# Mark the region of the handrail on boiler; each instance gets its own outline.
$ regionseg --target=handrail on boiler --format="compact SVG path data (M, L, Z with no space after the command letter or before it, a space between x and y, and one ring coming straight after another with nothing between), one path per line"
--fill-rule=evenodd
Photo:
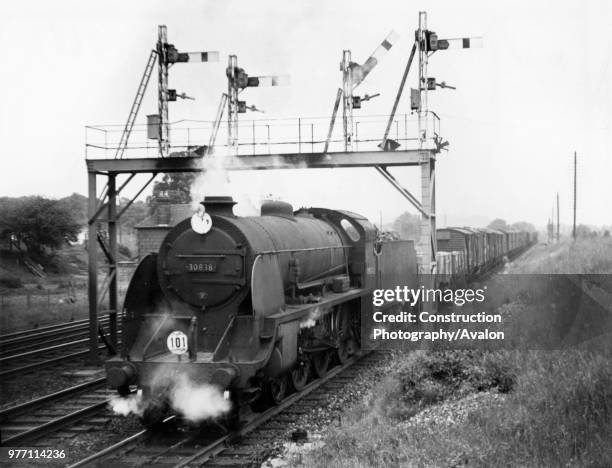
M288 249L274 250L258 252L258 255L262 255L282 253L308 252L309 251L331 250L336 249L349 249L353 247L349 245L341 245L343 246L338 246L316 247L296 249Z

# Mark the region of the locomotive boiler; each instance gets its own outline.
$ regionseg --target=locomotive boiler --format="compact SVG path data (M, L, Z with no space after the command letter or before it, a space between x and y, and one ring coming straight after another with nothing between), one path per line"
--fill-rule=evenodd
M140 263L129 286L124 303L121 353L105 362L109 386L125 396L135 384L142 392L145 423L156 422L172 409L167 396L178 379L186 376L193 384L214 386L232 401L235 415L240 406L249 403L254 407L278 403L289 389L301 390L310 378L323 376L333 360L344 361L359 350L361 343L360 313L371 308L371 294L373 289L415 281L416 257L412 241L381 241L375 226L362 216L349 212L318 208L301 209L295 212L289 204L275 201L263 202L260 217L238 217L234 215L232 197L206 197L199 213L177 225L165 237L158 252L149 254Z

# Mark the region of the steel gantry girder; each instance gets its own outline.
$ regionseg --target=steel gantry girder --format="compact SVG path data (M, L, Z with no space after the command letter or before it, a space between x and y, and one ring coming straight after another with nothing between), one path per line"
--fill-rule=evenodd
M231 171L238 170L281 169L316 168L348 168L382 166L390 167L397 166L419 166L431 158L434 150L428 149L418 150L372 151L316 153L287 153L261 154L245 156L223 156L223 169ZM202 172L204 157L194 156L175 158L134 158L118 160L112 159L92 159L86 160L88 171L103 174L112 172L117 173L190 172Z

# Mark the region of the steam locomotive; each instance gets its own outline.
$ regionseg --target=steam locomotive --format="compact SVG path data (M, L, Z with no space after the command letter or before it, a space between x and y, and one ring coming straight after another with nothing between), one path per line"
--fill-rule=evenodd
M231 401L233 410L227 417L228 424L236 424L240 407L249 404L255 409L280 402L288 391L302 389L311 377L323 377L334 361L345 362L361 348L361 314L372 310L372 290L391 289L398 285L419 285L417 257L413 241L381 236L377 228L365 218L352 212L319 208L305 208L295 211L287 202L267 201L261 206L261 217L239 217L234 215L232 197L206 197L198 214L179 223L167 234L158 252L150 254L141 261L131 280L124 303L121 353L105 362L108 385L126 396L136 384L142 395L142 421L148 425L157 423L173 408L169 397L176 382L186 377L195 385L209 385L219 389ZM455 255L460 260L447 271L453 275L467 275L473 270L472 237L463 237L464 250ZM448 241L455 233L440 237L446 251L451 250ZM511 248L497 250L498 262Z
M200 212L178 224L167 234L158 253L146 256L135 271L124 301L121 354L106 361L106 373L109 386L125 396L133 384L142 390L145 425L159 421L169 409L168 396L179 376L187 376L194 384L212 385L224 391L236 410L247 403L255 407L279 402L290 389L301 390L311 376L323 377L334 360L344 362L360 350L361 342L361 310L371 308L371 292L375 289L416 282L417 266L413 241L404 240L380 241L376 227L362 216L351 212L318 208L301 209L295 212L287 202L265 201L258 217L238 217L234 215L232 197L206 197Z

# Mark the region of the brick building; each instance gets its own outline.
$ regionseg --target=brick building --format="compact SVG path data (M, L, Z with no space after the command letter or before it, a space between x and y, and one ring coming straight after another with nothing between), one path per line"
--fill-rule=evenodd
M150 216L136 226L138 253L139 260L149 253L158 251L161 244L170 229L193 214L190 204L174 204L162 199L158 199Z

